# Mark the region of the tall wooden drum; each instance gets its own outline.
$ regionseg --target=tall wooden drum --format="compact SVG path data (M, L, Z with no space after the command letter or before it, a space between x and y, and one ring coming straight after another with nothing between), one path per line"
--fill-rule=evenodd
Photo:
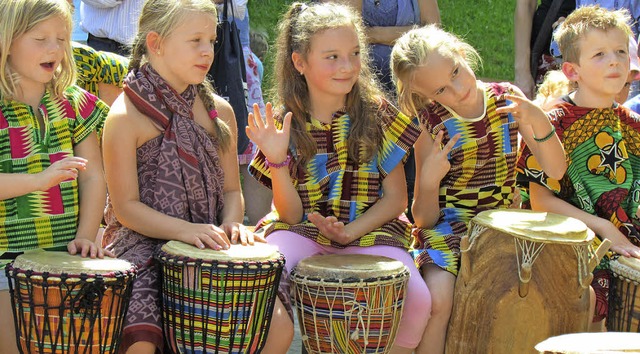
M599 259L591 246L594 236L582 221L555 214L512 209L481 212L470 221L468 234L461 239L461 268L455 287L454 304L447 335L446 352L451 354L466 353L532 353L536 344L551 336L588 330L589 321L589 286L593 278L592 271Z

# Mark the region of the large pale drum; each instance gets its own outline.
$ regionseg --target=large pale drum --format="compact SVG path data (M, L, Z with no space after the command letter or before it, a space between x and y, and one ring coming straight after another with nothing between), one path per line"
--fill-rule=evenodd
M535 348L539 353L550 354L589 354L640 353L640 334L632 333L607 332L605 333L578 333L561 335L549 338L536 345Z
M591 272L598 258L591 246L594 234L579 220L554 214L523 210L507 209L481 212L470 221L468 234L461 239L461 267L455 287L454 304L447 335L446 352L451 354L468 353L532 353L535 345L548 337L562 334L585 331L589 324L589 286L593 276Z
M262 243L257 243L253 246L231 245L230 250L199 249L191 245L176 241L168 241L155 256L162 268L162 309L164 333L168 340L171 350L175 353L260 353L266 341L280 278L285 261L283 256L275 247Z
M40 250L33 250L17 257L15 261L7 266L6 272L8 278L19 348L22 353L117 353L121 335L132 289L132 283L136 272L134 266L127 261L106 257L102 259L83 258L78 255L71 255L66 252L56 252Z
M294 286L295 300L303 343L308 353L314 354L323 353L388 353L394 342L403 308L405 292L410 273L403 263L386 257L354 254L356 255L321 255L309 257L300 261L291 273L291 280Z

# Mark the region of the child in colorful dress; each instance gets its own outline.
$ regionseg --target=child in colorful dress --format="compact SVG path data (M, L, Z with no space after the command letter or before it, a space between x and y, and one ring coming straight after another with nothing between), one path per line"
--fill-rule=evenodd
M564 59L562 71L576 89L562 97L550 113L554 126L564 146L569 163L566 175L561 179L542 172L539 167L539 155L533 156L528 144L518 162L519 178L528 184L532 209L555 212L582 220L600 238L606 238L612 241L611 250L623 256L640 258L640 222L638 215L640 188L640 144L638 140L640 129L640 117L614 101L625 84L630 68L628 37L630 33L628 12L624 10L611 11L595 6L587 6L578 9L568 16L555 35ZM596 303L594 322L599 322L605 318L608 311L609 274L607 256L594 273L594 280L591 284L595 291Z
M417 238L412 251L416 263L422 270L424 278L431 292L433 304L430 321L425 332L424 348L433 353L443 353L446 330L452 307L454 284L459 265L461 236L466 234L468 221L483 210L510 207L516 197L515 166L518 149L518 133L530 144L550 175L561 177L566 167L562 147L547 117L542 110L526 99L518 88L507 83L486 83L476 80L473 69L480 60L475 49L455 36L435 26L430 25L408 32L396 42L391 56L392 69L396 78L401 109L420 118L424 130L415 145L417 173L413 209Z
M280 25L276 56L277 106L267 105L265 123L257 105L249 118L248 135L259 146L258 154L250 165L251 173L261 182L273 190L275 210L258 225L265 231L268 243L276 245L286 258L286 270L290 271L301 259L318 254L365 254L386 256L403 262L411 272L404 304L404 310L392 353L410 353L421 343L424 328L429 318L430 302L429 292L407 250L411 242L411 225L401 217L407 205L407 196L403 165L407 152L419 134L417 121L409 119L383 98L368 66L367 48L360 17L347 7L333 3L306 5L295 2L289 9ZM280 299L288 304L288 278L284 277Z
M24 251L39 248L68 250L72 254L101 258L105 253L94 241L100 224L106 191L97 131L101 129L108 107L94 96L74 85L76 79L71 46L72 14L67 0L13 0L0 2L0 165L0 322L4 324L0 334L1 352L17 353L5 265Z
M178 240L201 248L228 249L231 243L253 244L253 235L242 226L244 212L236 152L237 131L234 114L229 104L213 92L213 88L205 77L214 59L213 46L216 39L217 12L211 0L148 0L144 5L139 24L139 31L133 46L129 73L125 79L124 92L113 104L105 125L103 144L105 167L109 196L105 217L107 224L103 240L116 255L138 266L138 271L122 337L121 350L130 353L152 353L162 351L165 340L162 329L160 306L160 269L152 255L168 240ZM264 353L285 353L290 340L278 346L281 337L269 335ZM280 324L272 321L270 329L279 330Z

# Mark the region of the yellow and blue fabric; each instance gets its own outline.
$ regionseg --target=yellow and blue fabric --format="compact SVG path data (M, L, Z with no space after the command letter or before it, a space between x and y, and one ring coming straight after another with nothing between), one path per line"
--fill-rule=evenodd
M276 230L288 230L314 240L320 244L343 248L349 246L387 245L408 248L411 240L411 226L406 219L396 218L346 246L331 241L322 235L314 224L306 219L307 214L317 212L324 216L334 216L340 221L348 224L364 213L382 197L382 181L395 167L404 162L408 151L419 135L419 126L416 118L411 119L397 110L393 105L383 100L376 118L380 125L383 136L382 142L372 160L355 163L348 155L348 140L352 122L348 114L340 111L335 113L330 124L325 124L314 118L308 120L306 128L313 138L317 147L317 154L304 166L300 166L294 171L291 163L290 170L292 181L302 201L304 213L303 221L295 226L280 221L277 211L272 211L259 223L258 228L264 228L265 236ZM263 152L259 151L249 166L250 173L261 183L271 189L271 178ZM298 155L294 148L292 154L294 160Z
M457 134L461 136L449 154L450 170L440 182L439 193L440 214L435 226L431 229L417 228L414 233L416 238L411 250L417 267L432 263L457 276L460 253L460 239L467 231L467 222L481 211L499 208L507 208L512 204L516 190L515 166L518 152L518 124L510 114L498 114L495 109L510 104L503 94L513 94L512 86L507 83L486 83L478 82L484 89L485 114L475 119L464 119L451 109L435 102L420 112L419 117L428 132L434 139L440 131L444 131L442 143L445 144Z

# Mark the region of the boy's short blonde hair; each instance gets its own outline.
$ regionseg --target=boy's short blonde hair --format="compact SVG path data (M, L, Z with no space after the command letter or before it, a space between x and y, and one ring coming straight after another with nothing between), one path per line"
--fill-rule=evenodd
M597 29L607 31L611 29L618 29L624 32L627 36L632 34L630 26L631 17L626 9L614 10L608 10L597 5L580 7L572 12L559 27L554 35L560 49L564 61L578 63L580 52L578 41L586 35L590 30Z

